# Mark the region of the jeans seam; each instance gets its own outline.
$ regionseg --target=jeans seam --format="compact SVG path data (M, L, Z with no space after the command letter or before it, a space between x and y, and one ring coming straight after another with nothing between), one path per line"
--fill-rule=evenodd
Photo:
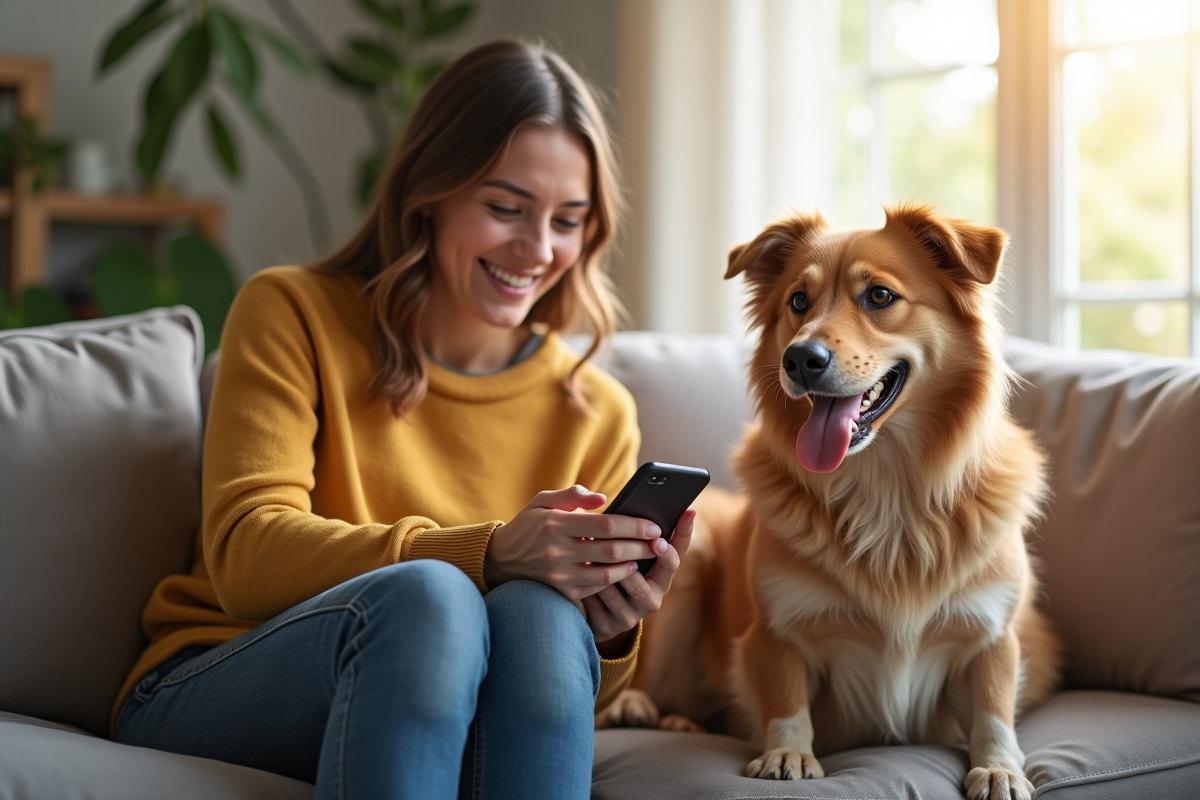
M478 716L474 722L475 728L475 751L473 761L473 776L472 797L476 800L480 800L482 796L482 759L483 741L482 724Z
M258 642L267 636L293 623L324 613L350 610L362 623L365 619L365 609L357 595L346 602L311 610L283 620L215 658L191 669L184 674L165 679L154 686L151 690L151 694L164 687L176 685L218 664ZM149 700L151 695L146 695L143 699Z
M348 672L348 686L346 698L343 704L340 729L338 738L337 759L335 786L337 797L342 800L346 797L345 774L346 751L348 735L348 720L353 694L356 684L356 663L351 662Z

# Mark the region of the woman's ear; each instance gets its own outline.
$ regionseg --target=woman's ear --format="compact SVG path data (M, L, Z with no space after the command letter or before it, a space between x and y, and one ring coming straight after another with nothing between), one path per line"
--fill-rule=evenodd
M783 271L798 245L807 238L829 227L819 212L809 215L795 214L770 225L752 241L733 247L729 252L727 270L724 277L726 281L744 272L747 281L761 288L771 284Z
M1003 230L963 220L943 218L930 206L902 205L886 209L886 228L898 227L915 238L939 268L957 280L987 285L994 281L1001 267L1008 237Z

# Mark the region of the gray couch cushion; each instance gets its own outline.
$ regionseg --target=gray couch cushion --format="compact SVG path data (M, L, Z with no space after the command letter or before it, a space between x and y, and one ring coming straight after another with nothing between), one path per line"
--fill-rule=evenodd
M596 359L597 365L605 369L625 385L635 397L642 436L640 461L656 460L702 467L710 471L714 485L731 490L737 488L729 466L730 449L739 441L752 412L747 392L746 365L751 350L731 337L702 335L676 335L646 332L620 332ZM587 343L575 338L572 343L578 350Z
M967 757L964 749L936 746L919 746L863 748L820 758L827 777L819 780L773 781L742 777L744 765L760 754L746 742L726 736L646 730L608 729L597 731L591 800L748 800L752 798L786 798L790 800L962 800L961 783L966 773Z
M1051 800L1084 800L1153 798L1157 800L1194 800L1200 796L1200 705L1184 701L1134 694L1087 691L1062 692L1034 711L1018 726L1019 740L1027 755L1026 773L1037 788L1035 796Z
M38 721L0 713L0 800L30 800L34 798L71 798L75 800L245 800L312 800L315 787L300 781L236 765L120 744Z
M1028 382L1015 395L1011 408L1020 422L1031 428L1050 457L1053 496L1047 514L1032 543L1041 559L1046 609L1064 638L1067 650L1066 680L1071 687L1150 693L1200 701L1200 491L1196 491L1200 461L1200 361L1151 358L1124 353L1082 353L1064 357L1063 351L1025 340L1011 340L1006 348L1014 367Z
M190 308L158 309L130 316L0 333L0 643L0 709L74 724L105 735L115 695L144 644L139 624L140 613L155 583L167 573L186 569L199 512L200 416L197 376L203 347L200 322Z

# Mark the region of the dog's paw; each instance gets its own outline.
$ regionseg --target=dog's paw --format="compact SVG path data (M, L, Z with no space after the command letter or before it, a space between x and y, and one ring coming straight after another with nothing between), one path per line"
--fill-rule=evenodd
M971 800L1030 800L1035 788L1020 771L1004 766L977 767L969 771L964 781L967 797Z
M747 765L745 772L746 777L779 780L811 779L824 777L824 772L815 756L797 751L780 749L770 751Z
M706 732L704 728L689 718L681 715L671 714L662 718L658 724L659 729L686 732L694 732L701 733Z
M636 689L627 689L622 691L608 708L596 715L595 728L628 727L657 727L660 722L659 712L653 700L643 691Z

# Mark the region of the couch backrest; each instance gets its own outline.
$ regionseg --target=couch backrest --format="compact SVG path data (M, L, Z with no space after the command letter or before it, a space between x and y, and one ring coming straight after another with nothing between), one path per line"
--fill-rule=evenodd
M1007 348L1010 361L1027 383L1018 390L1011 405L1015 417L1033 431L1050 458L1053 497L1032 544L1041 560L1046 609L1066 641L1068 659L1066 680L1073 687L1134 691L1200 700L1200 360L1171 360L1118 352L1070 353L1026 340L1012 339Z
M196 379L203 347L200 321L190 309L181 307L88 322L0 333L0 710L71 723L101 735L107 734L110 709L118 690L145 644L139 625L141 611L153 587L164 575L186 569L199 516L200 408Z

